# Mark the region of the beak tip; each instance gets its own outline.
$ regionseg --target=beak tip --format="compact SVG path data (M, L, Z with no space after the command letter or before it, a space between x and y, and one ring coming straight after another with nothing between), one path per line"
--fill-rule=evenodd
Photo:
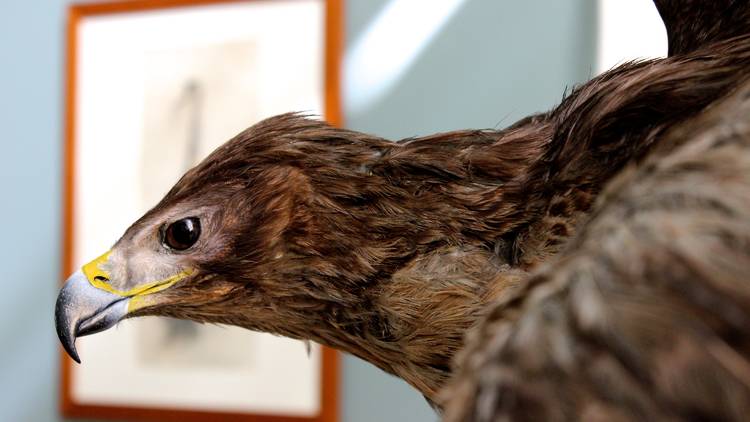
M63 348L66 352L76 363L80 364L81 360L75 346L75 338L73 338L68 341L62 341Z
M70 294L64 289L57 298L55 309L55 326L58 337L62 346L69 356L79 364L81 362L75 346L77 325L77 321L70 319L69 310Z
M70 350L66 349L66 351L71 358L78 364L81 364L81 360L76 350L74 349Z
M68 279L59 294L55 306L55 324L57 335L64 349L73 360L80 364L81 360L75 346L76 338L96 333L114 325L127 314L129 299L98 289L91 285L82 272L79 270Z
M56 321L57 334L63 348L71 358L80 364L81 362L80 358L76 349L75 344L76 337L73 330L72 330L66 325L61 323L58 317Z

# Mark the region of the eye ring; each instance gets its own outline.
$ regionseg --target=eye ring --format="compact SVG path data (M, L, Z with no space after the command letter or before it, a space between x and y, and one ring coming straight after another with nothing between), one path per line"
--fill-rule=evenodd
M170 249L178 251L183 251L188 249L194 245L199 239L201 232L201 227L200 220L196 217L187 217L173 222L163 230L162 237L162 242L164 246Z

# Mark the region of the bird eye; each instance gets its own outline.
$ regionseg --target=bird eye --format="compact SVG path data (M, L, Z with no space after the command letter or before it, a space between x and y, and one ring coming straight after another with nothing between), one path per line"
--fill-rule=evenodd
M200 220L196 217L188 217L174 222L167 227L163 235L163 243L168 247L175 250L185 250L196 244L201 232Z

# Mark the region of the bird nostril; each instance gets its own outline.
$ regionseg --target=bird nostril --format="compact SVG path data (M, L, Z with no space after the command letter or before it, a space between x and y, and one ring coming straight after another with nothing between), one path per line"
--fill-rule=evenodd
M105 282L105 283L109 282L109 279L105 277L101 276L96 276L93 278L97 281Z

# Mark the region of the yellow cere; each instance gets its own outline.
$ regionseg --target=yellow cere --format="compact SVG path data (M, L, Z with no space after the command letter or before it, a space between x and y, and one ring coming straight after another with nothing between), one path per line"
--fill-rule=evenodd
M112 252L109 251L83 266L82 271L90 283L95 287L113 294L125 297L143 296L164 290L191 274L192 270L188 269L161 280L147 283L126 291L117 290L109 284L110 274L105 270L101 268L101 264L107 261ZM140 306L141 301L131 300L132 304L129 304L129 312Z

